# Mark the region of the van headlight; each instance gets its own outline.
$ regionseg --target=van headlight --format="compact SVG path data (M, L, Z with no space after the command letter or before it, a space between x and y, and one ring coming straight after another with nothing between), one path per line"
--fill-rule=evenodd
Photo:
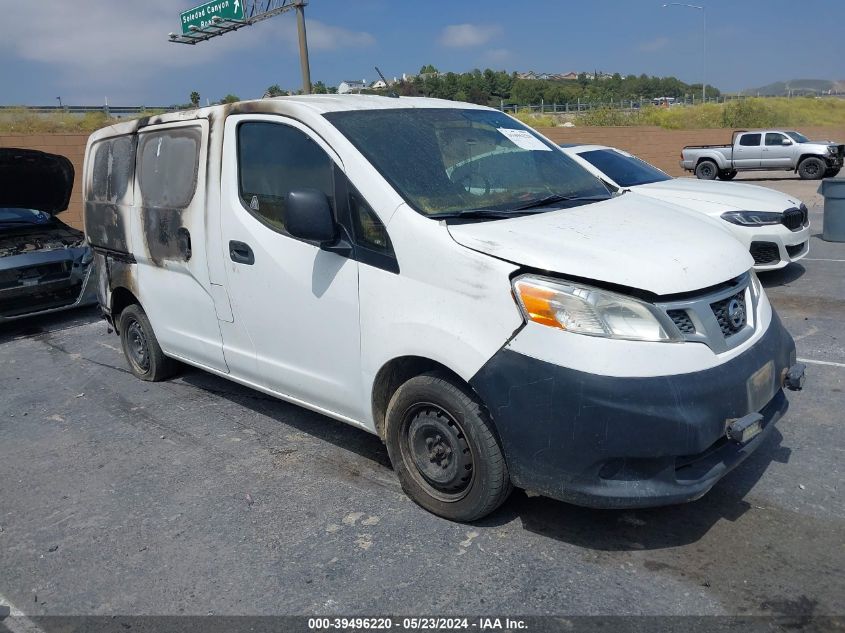
M780 224L783 220L783 214L778 212L752 211L732 211L721 214L721 218L733 224L745 226L752 226L773 225Z
M534 322L566 331L586 335L631 340L661 342L675 342L683 340L680 333L667 317L651 304L626 296L587 286L531 275L525 275L515 279L513 283L514 294L525 317Z

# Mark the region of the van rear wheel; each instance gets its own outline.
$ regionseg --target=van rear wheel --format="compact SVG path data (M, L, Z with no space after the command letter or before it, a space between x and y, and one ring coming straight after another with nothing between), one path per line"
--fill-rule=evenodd
M474 521L492 512L506 500L512 489L506 463L494 429L484 408L468 388L441 372L430 372L410 379L396 390L388 406L386 417L386 440L389 456L403 488L412 500L428 511L453 521Z
M136 303L125 308L120 314L120 335L122 347L132 373L142 380L155 382L166 379L174 373L178 365L175 360L165 356L156 338L149 320L141 307Z
M695 175L700 179L707 180L711 180L715 179L718 173L718 169L716 163L710 160L703 160L695 167Z

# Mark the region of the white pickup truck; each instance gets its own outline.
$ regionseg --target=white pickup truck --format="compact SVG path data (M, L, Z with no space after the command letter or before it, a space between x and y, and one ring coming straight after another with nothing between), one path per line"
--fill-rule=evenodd
M811 141L797 131L772 130L740 131L733 132L732 145L711 145L685 146L682 151L680 164L683 169L693 172L700 179L711 180L717 177L722 180L732 180L740 170L783 170L797 172L802 179L818 179L836 176L842 167L845 154L845 145L829 141Z

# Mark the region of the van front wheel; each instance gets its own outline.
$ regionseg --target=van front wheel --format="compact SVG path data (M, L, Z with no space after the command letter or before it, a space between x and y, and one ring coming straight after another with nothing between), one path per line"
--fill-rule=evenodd
M120 314L120 335L123 351L129 364L131 372L137 377L146 381L159 381L170 377L174 372L177 366L177 361L165 356L156 338L151 325L144 311L139 305L134 304L125 308Z
M506 463L495 432L484 408L468 388L441 372L430 372L410 379L396 390L388 406L386 417L386 442L391 461L403 488L414 502L433 513L453 521L473 521L490 513L500 506L512 491Z

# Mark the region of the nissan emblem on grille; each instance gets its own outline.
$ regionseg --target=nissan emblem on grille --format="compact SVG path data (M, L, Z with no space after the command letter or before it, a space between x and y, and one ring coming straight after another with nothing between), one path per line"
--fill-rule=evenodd
M744 307L738 299L734 298L729 301L727 308L727 314L731 327L735 330L739 330L745 323L746 316Z

